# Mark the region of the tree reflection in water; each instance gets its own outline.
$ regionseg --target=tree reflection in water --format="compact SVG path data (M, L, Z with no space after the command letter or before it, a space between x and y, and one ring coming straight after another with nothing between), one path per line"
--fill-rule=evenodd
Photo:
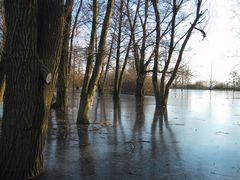
M179 169L179 172L177 168L176 170L176 165L182 168L180 156L177 145L178 141L177 141L173 132L168 122L168 110L164 108L164 109L155 108L154 116L153 119L151 127L152 151L151 157L153 160L157 159L161 162L154 162L154 164L159 164L160 166L159 168L161 173L161 177L165 177L167 178L169 176L174 177L179 175L184 176L185 176L183 171ZM153 169L152 171L153 175L156 169Z
M202 136L206 138L206 134L212 138L221 137L215 133L220 125L214 129L205 130L206 122L194 118L196 114L194 114L196 106L192 106L194 102L199 101L204 105L205 101L201 101L203 96L206 97L206 93L198 94L195 91L185 95L192 98L183 98L180 96L173 96L169 109L163 110L155 109L154 98L150 97L146 97L143 104L136 101L134 96L123 95L118 103L114 103L111 96L94 100L93 109L91 115L91 124L88 126L76 126L76 116L75 107L69 107L69 113L63 114L53 110L49 123L48 135L46 140L45 161L45 174L41 179L52 179L57 178L64 179L205 179L208 177L217 177L217 174L206 174L206 169L215 172L216 167L205 162L211 162L216 161L222 165L227 165L226 161L210 156L204 157L209 152L202 148L208 147L213 152L226 155L220 158L232 156L223 152L231 152L223 146L219 149L212 149L212 143L198 138ZM234 138L230 132L225 138ZM222 137L214 144L221 144ZM224 166L227 170L232 172L235 170ZM222 102L230 101L223 96ZM216 111L216 107L212 106L211 111ZM216 115L211 117L217 122ZM179 122L184 122L184 125L178 125ZM76 103L79 99L72 98ZM237 161L232 161L227 162L233 164ZM230 146L231 150L239 144L234 146ZM232 126L237 130L238 126ZM236 116L234 122L238 120ZM235 112L238 110L236 105ZM229 113L233 113L229 109ZM200 134L200 131L205 132ZM236 172L234 177L237 177ZM197 126L198 131L195 130Z
M89 126L87 125L78 125L78 127L79 145L80 163L80 171L82 175L83 179L88 178L95 179L95 166L96 162L95 161L93 152L92 148L93 148L91 143L89 141L89 135L88 130Z

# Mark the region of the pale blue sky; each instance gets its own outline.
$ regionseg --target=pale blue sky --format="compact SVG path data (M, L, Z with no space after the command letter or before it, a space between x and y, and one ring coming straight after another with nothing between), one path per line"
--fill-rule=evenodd
M240 34L238 37L238 33L240 33L240 18L234 13L234 9L238 9L234 5L234 1L238 0L206 0L208 1L206 5L208 9L208 24L206 28L207 36L203 42L200 35L194 34L194 35L190 43L193 50L189 53L188 58L189 63L190 61L190 66L196 76L193 81L200 80L209 80L210 76L211 68L212 67L213 80L221 81L224 82L228 80L229 73L236 65L240 63ZM240 66L234 68L237 68L240 70Z

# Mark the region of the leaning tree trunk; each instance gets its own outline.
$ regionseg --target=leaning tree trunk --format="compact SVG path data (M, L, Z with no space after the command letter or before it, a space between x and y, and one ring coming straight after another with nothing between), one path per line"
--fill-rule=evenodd
M68 62L69 52L69 42L71 26L71 19L73 3L73 0L67 0L65 6L65 22L63 36L63 42L61 56L59 68L58 72L57 89L57 96L56 101L54 105L54 108L58 108L62 110L66 110L67 106L67 91L68 85L69 71L68 66L69 66Z
M0 175L1 179L22 179L31 178L39 175L43 168L43 150L51 101L53 93L51 90L54 86L55 76L59 61L59 56L62 42L63 8L64 4L63 0L48 0L44 1L28 0L5 0L5 6L7 30L6 45L6 60L8 63L5 68L6 76L6 88L4 100L4 108L0 141ZM48 87L45 83L49 83Z
M91 102L91 100L86 96L88 96L88 92L90 80L92 72L93 62L95 56L94 55L94 45L96 40L97 32L98 13L98 0L93 0L93 11L92 28L89 46L87 50L87 64L83 82L80 99L80 102L78 114L78 119L88 119L88 113L90 108Z
M109 27L112 14L113 4L114 6L114 0L108 0L106 12L103 23L102 28L102 30L98 47L98 52L96 57L96 61L93 69L91 77L89 80L89 82L86 94L83 97L81 94L81 97L85 103L81 100L78 113L77 122L79 124L89 124L89 118L88 116L90 108L93 98L94 98L97 86L100 76L100 72L103 62L105 56L105 52L107 35Z
M107 62L104 73L103 77L100 79L100 86L102 95L104 94L105 90L105 85L108 71L109 71L111 56L112 58L112 54L114 42L114 36L116 27L114 30L114 32L112 38L109 52Z

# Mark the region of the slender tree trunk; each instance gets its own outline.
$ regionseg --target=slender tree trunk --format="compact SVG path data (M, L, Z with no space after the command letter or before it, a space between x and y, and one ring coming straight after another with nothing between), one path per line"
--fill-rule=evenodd
M136 97L141 100L143 101L144 99L144 85L146 74L145 70L145 65L144 63L146 55L146 50L147 32L147 23L148 13L149 1L147 0L145 0L144 13L144 20L145 21L141 22L142 30L142 40L140 52L139 66L139 70L137 74L138 75L136 85Z
M98 51L94 68L93 69L92 73L87 90L88 90L86 94L83 98L85 101L85 103L80 103L77 121L77 123L89 124L89 120L88 115L91 103L96 91L97 86L100 76L100 72L104 58L105 54L106 42L108 30L110 24L110 20L112 15L112 11L114 3L114 0L108 0L106 13L104 19L102 30L98 47Z
M67 107L67 91L68 87L69 71L68 66L69 48L69 44L71 25L71 19L72 14L73 0L67 0L65 6L65 22L63 34L63 42L61 56L60 63L58 71L57 90L57 94L56 103L54 104L54 108L58 108L64 111Z
M0 86L0 103L3 102L4 93L5 91L5 87L6 83L5 82L5 78L4 78Z
M102 80L104 77L104 64L103 64L101 69L100 76L98 83L98 97L101 97L103 95L103 91Z
M147 31L147 23L149 2L150 1L146 0L144 2L144 21L138 12L139 5L140 1L138 1L137 9L134 20L135 19L139 16L141 24L142 35L141 42L141 46L139 47L137 41L136 43L135 34L135 28L132 24L130 20L129 22L131 27L131 32L133 35L133 51L135 63L135 66L137 74L136 84L135 91L135 97L143 102L144 98L144 83L146 75L146 70L145 63L144 63L146 55L145 53L146 49Z
M90 80L92 72L94 56L94 47L96 39L97 33L98 12L98 0L93 0L93 12L92 29L91 33L90 42L89 46L87 50L87 64L85 73L83 83L80 100L80 104L78 114L78 122L79 120L80 119L88 119L88 114L91 104L91 98L88 98L88 92Z
M118 32L117 49L116 60L115 75L114 84L114 88L113 97L114 101L118 101L120 97L119 94L119 72L120 66L119 68L120 64L121 46L122 28L123 14L123 0L120 0L119 15Z
M129 55L130 50L132 41L132 35L131 35L129 40L127 48L127 52L126 52L123 64L123 66L120 73L119 77L118 86L118 91L117 93L119 98L120 96L120 95L122 88L123 77L124 73L127 63L127 62Z
M139 102L143 102L144 96L144 89L145 75L141 74L141 75L139 74L136 81L136 85L135 94L136 98Z
M132 19L129 12L129 10L127 7L127 11L128 21L130 26L131 32L131 40L133 44L133 52L135 64L135 66L137 74L136 85L135 90L135 94L137 101L143 102L144 90L144 82L145 78L144 69L144 53L140 54L142 55L140 58L138 47L136 40L135 34L136 29L135 28L136 21L139 14L140 4L141 6L141 2L142 1L138 0L135 14L133 20ZM144 44L144 39L142 44L143 46ZM146 8L145 11L146 13ZM143 47L142 49L144 49ZM128 4L127 5L128 7Z
M101 85L102 93L104 93L105 89L105 85L106 79L110 64L110 59L111 61L113 47L114 43L114 39L116 27L116 24L114 30L112 37L110 48L107 62L105 70L103 80L102 78Z
M155 14L156 28L156 42L155 51L154 64L152 77L152 81L155 97L156 106L158 107L162 105L159 104L160 95L160 91L158 81L158 73L159 67L158 69L159 54L160 42L161 38L160 34L161 30L160 23L160 14L158 10L158 0L152 0L153 5Z
M5 55L2 55L2 57L0 65L0 102L3 102L3 97L5 90L5 80L4 65L4 57L3 56Z
M56 80L55 76L58 65L61 46L62 42L63 8L64 4L63 0L57 0L53 1L47 0L43 2L34 0L7 0L5 4L7 30L6 45L6 61L9 62L6 68L6 90L4 100L4 107L1 136L0 139L0 177L3 179L22 179L31 178L37 176L41 173L43 166L43 151L48 118L53 93L51 90L54 86ZM50 76L45 77L45 70L50 70L53 75L53 79L47 87L44 82L49 83Z
M76 33L74 33L77 26L78 19L82 6L82 4L83 0L80 0L80 3L75 16L73 25L71 33L70 42L69 56L68 63L68 71L70 75L71 73L71 68L72 60L73 44L74 34Z

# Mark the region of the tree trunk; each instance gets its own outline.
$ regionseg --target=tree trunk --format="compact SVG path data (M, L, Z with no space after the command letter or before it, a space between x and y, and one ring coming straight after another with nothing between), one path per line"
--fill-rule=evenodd
M78 114L77 123L89 124L89 119L87 114L89 113L89 109L90 105L89 104L90 102L93 98L95 94L97 86L100 76L100 72L104 58L105 54L106 42L108 30L110 24L110 20L112 15L112 11L114 3L114 0L108 0L106 12L104 19L104 21L102 26L102 30L99 43L97 57L96 55L96 60L89 83L85 97L86 97L86 104L80 103ZM88 113L85 115L81 113L83 113Z
M154 64L152 77L152 81L155 97L156 107L160 106L159 102L160 96L160 90L158 82L158 73L159 67L158 69L159 54L160 42L161 38L160 31L161 33L160 18L160 14L158 8L158 0L152 0L153 5L155 14L156 28L156 42L155 51Z
M88 114L91 104L91 99L92 98L88 97L88 92L90 80L92 72L92 69L94 57L94 45L96 40L97 32L98 13L98 0L93 0L93 12L92 29L91 33L90 42L89 46L87 50L87 64L83 82L80 100L80 102L78 114L78 122L80 118L81 119L88 119Z
M119 90L119 71L120 67L118 66L120 66L121 46L122 29L123 13L123 0L120 0L119 15L118 32L117 48L116 59L115 75L114 84L114 88L113 97L114 101L118 101L120 97Z
M104 64L103 64L101 69L100 76L98 83L98 97L101 97L103 94L103 87L102 80L104 77Z
M5 79L4 76L2 80L0 80L1 81L0 84L1 82L0 87L0 103L4 101L3 100L5 90L5 86L6 82L5 84Z
M2 37L3 35L1 44L2 48L1 46L2 51L1 53L0 70L0 102L3 102L3 98L5 90L5 84L6 86L5 79L5 75L4 68L6 63L5 58L6 60L5 56L6 44L6 24L4 14L0 15L2 16L2 20L3 22L1 23L2 35Z
M5 79L4 66L4 62L3 58L4 58L2 55L2 59L0 65L0 102L3 102L3 97L5 89Z
M123 78L124 72L126 68L128 57L129 59L129 54L131 47L132 39L132 35L131 35L129 40L127 48L127 52L126 52L123 64L123 66L120 73L119 77L118 86L118 93L117 91L118 97L120 97L121 92L122 88Z
M59 68L58 72L57 89L57 94L56 103L54 104L54 108L58 108L64 111L67 107L67 93L68 85L69 71L68 67L69 47L69 42L71 26L71 18L72 14L73 0L67 0L65 6L65 22L63 34L63 42L61 56Z
M51 90L54 86L56 79L56 72L59 62L59 56L62 42L63 8L64 3L63 0L57 0L53 1L47 0L43 2L34 0L7 0L5 4L7 30L6 45L6 61L9 62L5 69L6 75L6 88L4 100L4 108L0 141L0 177L4 179L24 179L39 176L43 167L43 157L42 153L44 147L45 135L47 128L50 106L53 93ZM43 64L50 69L53 74L53 79L49 86L45 86L40 69Z
M145 76L143 75L138 75L136 82L136 84L135 95L137 100L143 102L144 96L144 86Z
M82 4L83 0L80 0L80 3L75 16L72 29L71 33L70 42L69 54L68 63L68 71L70 75L71 73L71 68L72 60L73 44L74 34L76 33L74 33L77 26L79 14L80 14L80 11L82 7Z
M116 24L114 30L112 37L110 48L108 56L108 58L105 70L104 75L102 79L100 84L101 84L102 93L106 92L105 91L105 84L107 76L108 70L109 70L110 62L112 55L113 47L114 43L114 39L116 27Z

